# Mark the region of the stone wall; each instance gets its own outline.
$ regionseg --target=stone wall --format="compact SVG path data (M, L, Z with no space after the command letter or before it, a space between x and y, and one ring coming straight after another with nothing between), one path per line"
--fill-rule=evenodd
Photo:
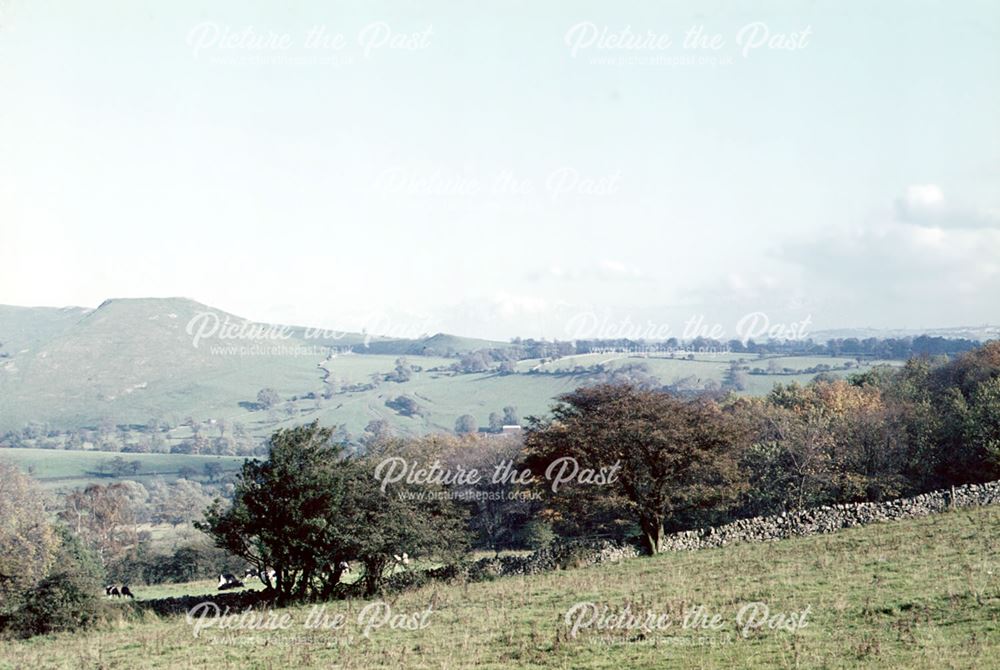
M720 526L680 532L666 535L663 544L663 551L687 551L750 542L762 542L837 531L844 528L880 522L925 516L955 508L1000 504L1000 481L977 485L967 485L879 503L854 503L817 507L789 514L743 519ZM640 552L636 547L600 540L561 543L526 556L508 556L482 559L466 566L444 569L428 575L432 579L464 578L474 582L501 576L538 574L550 570L577 567L638 556Z
M674 533L666 536L663 545L665 551L696 550L743 542L761 542L831 532L845 528L873 523L925 516L955 508L1000 504L1000 481L977 485L972 484L879 503L853 503L812 508L793 513L739 520L722 526Z
M951 509L1000 504L1000 481L977 485L967 485L879 503L857 503L818 507L789 514L744 519L720 526L669 534L664 538L663 551L688 551L749 542L762 542L832 532L845 528L879 522L926 516ZM641 552L636 546L619 544L606 540L575 540L558 542L548 548L524 556L503 556L429 570L403 572L392 576L385 585L386 592L408 590L437 580L484 581L503 576L530 575L560 569L567 569L637 557ZM197 597L170 598L136 604L161 614L180 613L207 599L234 610L268 603L268 593L248 591ZM343 597L362 597L362 585L358 583L347 588Z

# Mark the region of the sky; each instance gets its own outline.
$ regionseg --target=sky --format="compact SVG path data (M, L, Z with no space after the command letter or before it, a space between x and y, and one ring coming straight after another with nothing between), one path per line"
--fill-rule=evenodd
M404 336L442 331L498 339L700 334L699 325L732 336L749 315L770 329L854 327L919 328L1000 323L1000 5L991 1L775 2L303 2L289 3L0 0L0 304L94 307L114 297L186 296L250 319Z

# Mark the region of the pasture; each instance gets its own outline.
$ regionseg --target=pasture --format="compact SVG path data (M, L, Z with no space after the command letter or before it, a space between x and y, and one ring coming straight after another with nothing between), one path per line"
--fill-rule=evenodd
M100 467L118 455L127 461L139 461L140 468L136 475L129 474L122 478L143 482L159 477L171 482L178 479L182 468L192 468L200 477L206 463L218 462L226 473L239 470L245 458L238 457L172 454L118 454L109 452L36 449L1 449L0 459L9 461L37 479L47 488L71 488L93 483L109 483L116 480L100 474Z
M1000 508L991 507L845 530L834 534L660 556L477 584L436 584L386 599L392 613L414 617L430 608L425 629L407 630L383 625L368 629L357 621L369 602L329 602L324 613L345 615L340 629L306 628L312 605L276 611L292 622L287 630L202 629L197 639L184 616L161 618L145 613L91 632L59 635L20 642L0 642L0 668L410 668L609 668L823 667L828 668L994 668L1000 644ZM674 624L647 630L581 627L573 637L565 613L580 602L590 602L615 612L662 613ZM738 612L749 603L766 603L771 622L778 626L777 614L806 613L806 625L789 632L746 615L738 623ZM682 614L700 608L709 618L691 617L692 627L682 626ZM718 614L718 627L694 625ZM191 584L186 592L203 592L210 584Z

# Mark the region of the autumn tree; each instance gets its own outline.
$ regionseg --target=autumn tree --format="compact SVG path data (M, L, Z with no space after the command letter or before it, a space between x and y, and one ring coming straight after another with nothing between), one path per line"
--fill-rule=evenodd
M710 517L736 496L738 476L734 454L738 436L735 424L711 401L681 399L668 394L627 385L601 385L580 389L560 397L550 419L534 421L529 427L526 439L527 465L537 477L543 477L552 464L563 458L575 458L579 467L592 470L617 467L617 477L605 487L582 484L564 489L606 490L628 501L628 510L639 523L644 544L651 553L659 552L665 524L675 529Z
M131 492L129 487L121 482L105 486L93 484L83 489L77 489L66 495L63 508L59 513L59 517L98 557L101 563L105 567L118 560L137 545L138 540L133 507L130 500Z
M43 504L44 497L41 490L33 480L11 464L0 460L0 618L10 614L18 594L35 586L47 573L53 564L58 543L58 539L48 521Z
M51 524L43 506L44 494L35 482L8 463L0 462L0 632L9 631L23 637L46 633L76 629L98 621L101 604L97 596L102 572L101 567L81 543L65 529Z

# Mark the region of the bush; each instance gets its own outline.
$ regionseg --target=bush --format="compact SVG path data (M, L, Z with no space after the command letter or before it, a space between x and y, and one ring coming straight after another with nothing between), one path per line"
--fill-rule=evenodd
M36 588L24 595L22 605L16 611L8 624L18 635L25 637L63 631L70 631L91 626L103 618L106 606L96 594L99 587L80 573L61 570L43 579Z
M533 550L545 549L552 545L556 539L556 535L552 528L551 524L542 520L535 520L528 523L523 529L521 534L524 545Z
M105 617L107 605L101 600L103 571L96 557L74 536L66 528L56 527L56 532L61 542L53 569L35 586L19 594L16 608L5 623L8 628L21 637L28 637L55 632L68 631L89 627Z

